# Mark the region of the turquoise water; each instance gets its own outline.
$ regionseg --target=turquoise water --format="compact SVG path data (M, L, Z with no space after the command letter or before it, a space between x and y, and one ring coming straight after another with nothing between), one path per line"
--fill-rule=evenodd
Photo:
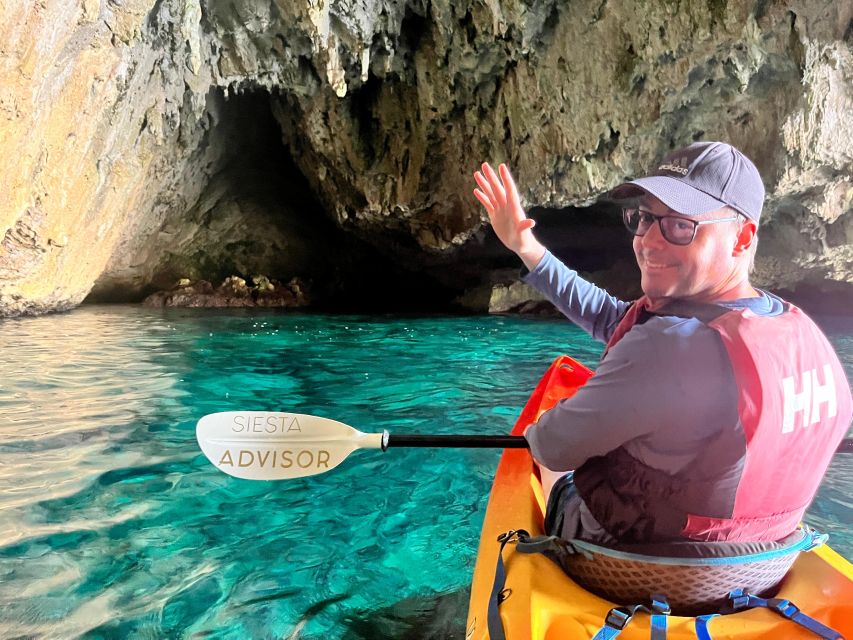
M327 416L368 432L387 429L393 433L505 433L539 377L553 357L565 351L594 366L601 348L564 321L499 317L367 317L282 314L272 311L147 310L128 306L94 306L55 316L2 321L0 330L0 526L0 638L462 638L467 596L487 495L500 452L488 450L424 450L358 451L334 471L315 477L270 483L238 480L217 471L198 451L193 428L200 415L224 410L283 410ZM849 558L853 553L850 492L853 457L837 456L808 520L832 534L833 545ZM831 336L853 379L853 326Z

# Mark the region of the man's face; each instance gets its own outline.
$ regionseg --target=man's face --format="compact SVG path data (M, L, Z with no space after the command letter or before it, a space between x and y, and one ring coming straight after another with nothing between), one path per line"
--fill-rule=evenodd
M692 243L683 246L675 245L664 239L657 222L642 236L635 236L633 240L634 252L641 271L641 288L653 303L675 298L697 301L713 301L734 287L744 276L733 253L737 241L739 225L736 220L698 226ZM731 217L731 212L724 208L693 218L682 216L652 196L647 195L641 199L639 207L656 215L673 215L692 220L708 220Z

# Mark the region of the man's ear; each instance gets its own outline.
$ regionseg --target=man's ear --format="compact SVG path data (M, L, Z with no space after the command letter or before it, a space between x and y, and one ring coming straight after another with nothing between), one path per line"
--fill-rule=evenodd
M756 239L757 229L757 225L753 220L745 219L740 225L735 244L733 248L733 256L739 256L749 251Z

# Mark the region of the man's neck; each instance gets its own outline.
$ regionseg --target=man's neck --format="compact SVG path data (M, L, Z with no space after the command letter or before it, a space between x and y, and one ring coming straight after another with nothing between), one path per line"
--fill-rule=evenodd
M647 308L651 311L655 311L672 302L676 301L697 303L712 304L750 298L756 298L761 296L761 293L757 290L748 282L745 282L740 285L726 290L722 292L704 292L696 296L652 298L648 296L644 296L647 301Z
M718 293L705 296L698 296L691 301L708 303L723 302L758 297L761 295L748 281L744 281L737 286Z

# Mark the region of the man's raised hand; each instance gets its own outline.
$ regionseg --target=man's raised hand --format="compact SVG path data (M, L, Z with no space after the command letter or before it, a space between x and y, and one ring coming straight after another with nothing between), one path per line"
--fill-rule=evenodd
M531 230L536 222L527 217L521 205L518 190L508 169L504 164L500 164L498 169L500 177L488 163L483 163L481 170L474 173L475 180L479 188L474 190L474 195L483 205L487 212L493 229L501 242L520 257L529 270L533 270L545 253L545 248L536 239Z

